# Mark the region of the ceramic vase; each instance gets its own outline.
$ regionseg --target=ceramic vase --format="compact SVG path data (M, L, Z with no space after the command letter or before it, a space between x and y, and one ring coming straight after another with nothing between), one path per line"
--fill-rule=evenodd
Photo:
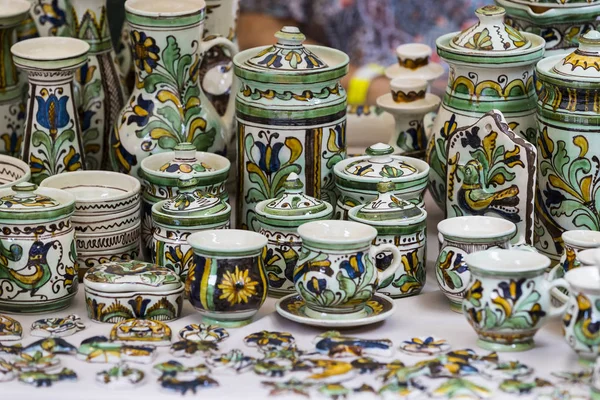
M224 45L234 54L236 47L224 37L202 42L201 37L206 12L203 1L183 0L173 3L157 0L128 0L125 5L127 22L130 28L130 40L136 72L136 84L127 104L121 111L115 123L115 127L110 140L110 158L113 169L140 178L140 162L152 154L173 150L178 143L190 142L200 151L208 151L224 154L231 135L231 114L234 110L232 99L227 115L220 117L202 91L198 76L198 70L204 54L215 45Z
M108 169L109 138L118 114L124 105L125 101L125 96L120 77L120 72L116 63L110 35L106 5L106 0L70 0L72 7L72 36L85 41L90 45L87 62L76 72L76 79L81 89L81 96L80 117L83 143L86 159L87 169Z
M45 37L46 36L70 36L70 28L68 23L69 17L69 0L29 0L31 3L31 15L36 27L37 35Z
M85 169L85 160L79 119L75 102L74 79L75 71L84 65L87 60L88 44L80 39L49 37L42 37L19 42L11 48L15 64L27 73L29 84L25 130L22 153L22 158L31 168L32 182L39 183L48 176Z
M12 60L12 56L9 50L14 43L15 37L15 28L21 24L28 17L30 6L29 2L25 0L3 0L0 4L0 48L4 49L0 54L0 154L18 157L20 156L23 137L25 117L25 106L22 94L24 82Z
M445 211L446 173L446 146L448 138L459 128L472 125L486 113L494 109L501 112L514 132L531 142L535 142L536 132L535 108L536 100L533 71L535 63L543 57L545 41L537 35L517 31L503 23L504 9L494 6L486 6L475 11L480 22L460 33L451 33L439 37L436 42L438 54L450 65L448 83L444 97L433 126L433 131L427 149L426 159L431 167L429 178L429 188L434 199L441 209Z

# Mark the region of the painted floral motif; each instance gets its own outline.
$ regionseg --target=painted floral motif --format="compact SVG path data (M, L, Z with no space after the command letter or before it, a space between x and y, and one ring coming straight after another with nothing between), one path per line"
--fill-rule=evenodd
M466 262L464 260L464 253L459 249L450 247L446 247L441 252L436 265L436 276L441 289L447 292L454 293L459 293L463 291L470 276Z
M186 339L173 343L170 348L170 352L173 356L178 357L196 357L200 355L206 357L210 357L218 351L218 343L213 341L191 341Z
M270 351L289 348L294 345L295 339L291 333L270 331L263 330L263 331L254 333L249 335L244 338L246 345L253 347L258 347L260 351Z
M263 257L265 261L265 270L266 270L270 288L293 290L293 272L299 257L298 251L300 246L294 245L282 245L275 243L275 249L268 245L263 251Z
M415 337L403 342L399 347L401 351L413 355L432 355L446 352L450 350L450 346L445 339L438 339L431 336L425 337Z
M41 36L64 36L68 29L67 24L67 6L64 0L41 0L32 5L32 12L34 17L37 21L39 31L45 31Z
M249 275L249 270L244 270L240 271L238 266L236 266L234 272L228 271L224 273L221 283L216 286L223 291L219 298L222 299L226 299L231 306L242 303L248 303L249 299L257 294L256 286L260 283L253 280Z
M10 105L4 114L6 119L5 130L0 132L0 153L19 158L21 157L22 144L23 140L23 133L25 122L25 104L21 102L18 104Z
M220 327L216 325L196 324L191 324L186 326L178 332L181 339L192 341L201 341L220 342L228 338L229 334L225 328Z
M399 270L404 271L400 275L398 272L387 281L382 282L378 287L379 290L386 288L390 284L394 287L399 289L402 296L420 293L425 284L426 276L425 266L419 257L419 252L424 253L424 248L420 248L407 252L403 252L401 258L401 264ZM391 253L381 253L376 257L376 262L378 270L384 270L391 264ZM399 242L400 237L395 237ZM394 278L399 276L399 278Z
M113 341L126 344L149 344L157 346L165 346L170 345L171 335L171 330L169 326L164 323L158 321L137 319L128 319L120 322L114 325L110 333L110 339Z
M570 299L562 320L563 324L563 334L571 346L583 357L594 359L600 347L600 321L598 317L600 303L592 298L583 293L576 293Z

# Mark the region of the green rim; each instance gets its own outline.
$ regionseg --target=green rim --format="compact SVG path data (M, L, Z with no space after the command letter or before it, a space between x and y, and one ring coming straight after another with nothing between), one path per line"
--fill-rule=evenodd
M368 251L371 241L362 242L346 244L346 243L330 243L315 242L305 238L302 238L302 245L303 249L311 250L315 252L319 252L326 251L344 253L363 250L364 251Z
M163 200L152 205L152 220L168 228L185 227L204 227L210 225L221 225L225 224L229 221L231 213L231 206L227 203L225 209L215 214L204 216L196 216L190 217L164 214L160 211L163 205L168 200Z
M173 28L178 27L186 27L192 25L200 24L205 18L205 9L185 15L178 15L170 16L162 14L154 16L146 15L141 15L126 9L125 15L128 22L133 25L146 26L151 28L160 27L169 27Z

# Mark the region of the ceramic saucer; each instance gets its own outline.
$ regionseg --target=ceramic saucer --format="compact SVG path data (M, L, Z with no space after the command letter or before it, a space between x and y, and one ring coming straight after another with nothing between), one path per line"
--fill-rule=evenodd
M335 319L319 319L310 317L305 314L305 301L297 294L292 294L280 299L276 304L276 310L284 318L303 324L315 326L334 328L340 328L353 327L367 325L382 321L393 315L396 307L392 299L384 295L379 294L375 294L365 307L367 314L366 316L350 319L345 319L341 320Z

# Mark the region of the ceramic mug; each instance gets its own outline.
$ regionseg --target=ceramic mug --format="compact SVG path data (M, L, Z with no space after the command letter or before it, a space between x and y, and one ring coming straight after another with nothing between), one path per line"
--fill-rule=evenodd
M365 305L375 293L379 284L392 276L400 265L401 255L397 247L393 243L375 246L371 243L377 236L377 230L369 225L350 221L323 220L306 223L300 226L297 231L302 240L302 249L293 277L295 288L307 304L306 312L307 316L319 319L351 319L366 316ZM385 250L392 254L393 260L388 268L383 272L377 270L375 261L377 255Z
M550 282L545 279L544 272L550 264L550 259L540 253L503 249L494 249L471 253L465 259L471 273L471 278L462 305L463 314L479 336L478 345L483 348L498 351L523 351L534 347L533 336L549 317L562 314L566 308L564 304L558 307L552 306L550 292L554 288L560 287L565 288L569 286L563 278Z

